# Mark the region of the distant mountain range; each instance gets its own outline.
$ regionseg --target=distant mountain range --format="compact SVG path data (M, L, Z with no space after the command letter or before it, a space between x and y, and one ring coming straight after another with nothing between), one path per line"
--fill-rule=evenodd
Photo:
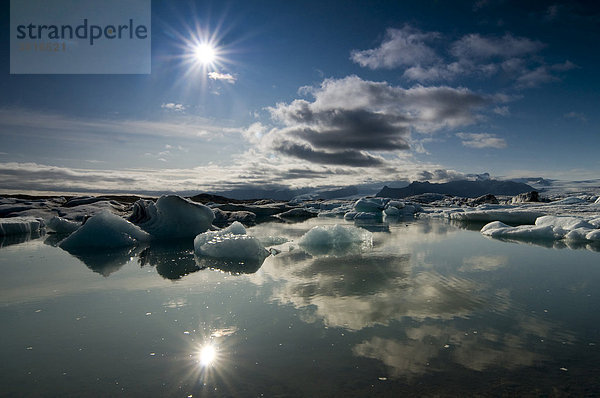
M402 198L425 193L431 193L446 194L461 197L477 197L488 194L513 196L521 193L533 191L535 189L527 184L520 182L488 179L476 181L461 180L445 183L413 182L405 188L390 188L386 186L376 194L377 197Z
M286 201L293 198L306 195L313 199L331 199L352 196L360 193L356 186L348 186L341 188L335 188L328 190L317 190L308 188L294 189L276 189L244 188L218 192L217 191L216 195L243 200L260 199L269 199Z

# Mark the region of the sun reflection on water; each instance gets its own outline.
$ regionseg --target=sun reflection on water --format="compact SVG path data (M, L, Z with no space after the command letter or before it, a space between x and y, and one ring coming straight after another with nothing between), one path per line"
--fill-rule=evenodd
M214 346L210 343L202 347L198 355L200 365L204 367L212 366L216 362L217 356L217 352Z

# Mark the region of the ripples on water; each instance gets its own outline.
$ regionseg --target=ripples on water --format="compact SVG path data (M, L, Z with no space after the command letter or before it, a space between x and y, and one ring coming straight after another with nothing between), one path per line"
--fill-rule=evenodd
M600 367L597 286L600 281L599 252L490 240L463 225L411 220L393 224L361 224L373 233L373 248L321 253L283 244L281 253L267 257L264 263L195 258L192 242L180 242L99 253L66 252L55 246L61 237L51 236L5 239L0 242L0 306L2 361L0 370L1 396L256 396L294 396L503 395L600 394L596 375ZM248 230L260 239L276 243L296 240L313 226L344 221L313 219L297 224L265 223Z

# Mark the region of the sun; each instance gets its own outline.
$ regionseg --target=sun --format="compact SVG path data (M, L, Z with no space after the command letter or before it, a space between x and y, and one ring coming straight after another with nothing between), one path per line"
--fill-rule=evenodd
M208 66L212 64L216 61L217 56L217 52L215 47L207 43L199 43L194 47L193 52L194 60L203 66Z

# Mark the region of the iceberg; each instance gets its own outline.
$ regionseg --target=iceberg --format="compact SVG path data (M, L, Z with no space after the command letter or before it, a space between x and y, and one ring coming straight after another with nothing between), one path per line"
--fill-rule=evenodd
M43 219L34 217L13 217L11 218L4 218L0 219L0 236L4 236L24 234L29 234L33 233L38 232L44 227L44 223Z
M61 217L55 216L50 219L46 224L47 228L59 234L68 234L72 233L78 229L81 225L80 223L74 222Z
M59 244L60 247L66 250L71 250L79 248L97 249L114 248L132 246L138 243L150 240L150 235L142 230L137 226L126 220L105 210L88 219L86 223Z
M399 217L414 216L414 214L422 210L421 206L416 205L395 200L391 200L387 205L383 212L386 217Z
M386 205L391 199L385 198L361 198L355 202L354 207L354 211L358 213L361 212L371 213L372 212L379 212L383 211Z
M211 226L215 216L212 210L207 206L188 200L176 195L163 195L155 203L149 200L143 200L141 199L134 203L133 214L127 219L137 225L143 230L151 235L153 239L165 239L192 238L203 232L207 231Z
M484 235L493 237L534 240L540 239L544 240L548 239L551 240L558 238L551 226L520 225L522 226L512 227L499 221L495 221L485 225L480 232Z
M380 211L378 212L358 212L352 211L344 214L344 219L349 221L354 220L378 220L380 221L382 217L382 213Z
M307 232L299 239L298 244L303 248L311 252L315 252L324 254L330 252L345 252L353 248L357 248L364 250L371 248L373 237L372 233L364 229L352 226L345 226L337 224L330 226L316 226Z
M512 227L498 221L492 222L486 225L481 229L481 233L488 236L500 238L508 238L520 240L559 240L563 239L571 241L600 241L600 226L598 222L598 218L586 219L580 217L552 216L547 215L537 218L534 225L523 225Z
M194 240L194 250L197 255L217 258L259 260L263 260L270 254L256 237L247 235L245 227L240 223L236 221L227 228L217 231L210 231L202 233L196 236Z

